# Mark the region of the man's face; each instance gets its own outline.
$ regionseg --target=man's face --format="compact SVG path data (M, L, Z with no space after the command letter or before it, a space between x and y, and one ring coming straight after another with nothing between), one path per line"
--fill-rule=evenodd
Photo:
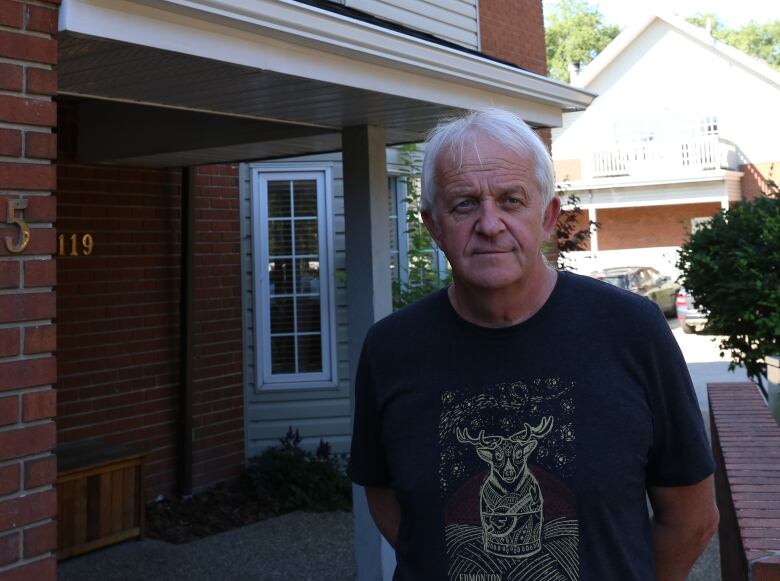
M439 190L435 199L433 215L424 214L423 218L434 239L449 259L456 280L473 286L495 290L508 287L523 281L523 277L544 264L541 254L541 247L554 228L560 207L557 196L546 208L542 209L539 189L535 177L531 155L514 153L486 137L478 136L465 145L462 159L452 160L449 155L442 155L437 164Z

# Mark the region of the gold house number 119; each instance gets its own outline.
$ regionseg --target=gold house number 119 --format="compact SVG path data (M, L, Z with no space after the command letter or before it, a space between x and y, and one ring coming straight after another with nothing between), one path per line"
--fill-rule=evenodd
M62 234L58 234L58 255L63 256L67 255L74 256L82 255L87 256L91 254L93 250L93 239L92 235L88 233L83 235L79 240L78 234L73 233L69 236Z

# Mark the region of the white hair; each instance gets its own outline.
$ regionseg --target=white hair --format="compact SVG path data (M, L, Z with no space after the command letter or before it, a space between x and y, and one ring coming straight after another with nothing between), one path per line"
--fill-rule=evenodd
M493 108L482 111L472 111L460 117L444 120L430 132L426 141L422 173L422 189L421 202L422 210L433 215L434 201L438 191L438 176L437 165L440 157L444 154L449 154L453 160L462 159L467 140L472 140L479 136L487 137L499 144L520 155L531 154L537 186L540 192L543 212L555 195L555 181L552 161L545 144L539 137L519 116L507 111Z

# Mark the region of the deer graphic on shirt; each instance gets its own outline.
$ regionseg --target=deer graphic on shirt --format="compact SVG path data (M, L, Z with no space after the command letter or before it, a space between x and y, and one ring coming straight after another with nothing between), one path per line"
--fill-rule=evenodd
M506 557L523 558L537 553L541 548L541 533L543 521L543 498L539 484L527 466L528 459L538 445L538 441L551 433L554 418L547 416L535 428L525 422L523 429L510 436L485 435L483 429L475 438L465 429L456 428L456 435L459 442L474 445L478 456L490 466L490 472L480 489L480 514L483 533L483 545L486 552Z

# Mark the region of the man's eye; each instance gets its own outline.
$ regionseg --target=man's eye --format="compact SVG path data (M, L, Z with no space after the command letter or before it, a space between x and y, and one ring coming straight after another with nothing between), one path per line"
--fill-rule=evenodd
M515 196L508 196L504 201L504 205L511 207L519 207L524 205L524 201L522 198Z
M476 206L476 202L473 200L462 200L455 205L454 210L458 212L464 212L472 209Z

